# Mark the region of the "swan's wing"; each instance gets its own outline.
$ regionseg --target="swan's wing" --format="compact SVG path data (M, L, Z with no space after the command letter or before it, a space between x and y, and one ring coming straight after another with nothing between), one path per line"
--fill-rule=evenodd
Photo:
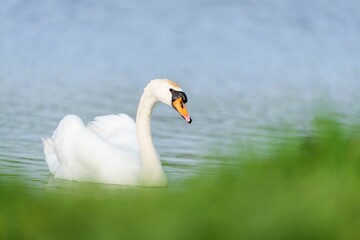
M63 151L61 145L57 147L56 146L56 142L60 142L58 141L64 138L64 132L68 132L68 129L72 129L74 125L77 126L77 125L84 126L83 121L82 123L81 119L74 115L66 115L60 122L58 126L54 132L51 138L42 138L43 145L44 147L43 151L45 156L45 159L49 169L49 172L54 175L55 175L61 167L61 162L58 157L57 152L62 151Z
M49 169L49 172L54 175L59 167L59 162L56 155L55 150L54 144L51 138L42 138L42 140L44 148L43 150L45 155L45 159Z
M107 142L112 145L116 147L123 148L123 147L127 148L131 148L136 151L138 151L138 145L136 137L136 126L134 120L126 114L120 114L116 115L111 115L101 116L95 117L94 121L90 122L87 127L90 130L95 133L102 138Z
M99 135L85 126L79 117L72 115L68 115L60 122L51 139L44 141L44 148L50 171L58 178L73 180L94 180L99 182L110 183L134 184L138 177L140 166L138 152L133 151L133 148L128 148L124 145L120 148L115 147L107 142L100 134L104 135L116 127L110 125L114 121L101 121L104 124L100 125L100 121L94 121L97 123ZM105 116L99 118L103 120L108 120L112 117ZM55 158L57 164L54 168L52 163ZM119 126L118 130L122 129ZM111 128L106 129L108 126Z

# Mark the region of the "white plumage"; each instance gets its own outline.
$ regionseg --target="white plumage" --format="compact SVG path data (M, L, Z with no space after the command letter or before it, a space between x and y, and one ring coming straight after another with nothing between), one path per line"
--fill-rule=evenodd
M124 114L101 116L97 117L86 126L80 118L74 115L68 115L63 118L54 132L51 138L43 139L45 159L49 168L50 173L56 178L69 180L95 182L112 184L133 185L161 186L166 185L166 177L162 169L160 160L152 141L150 127L150 120L152 109L159 100L171 106L174 99L173 90L181 90L175 83L169 80L161 80L157 79L150 82L145 89L140 101L137 113L137 119L136 124L128 115ZM183 99L177 99L178 104L173 106L190 124L191 120L188 115L184 104L178 102ZM180 105L182 109L177 109Z
M74 115L68 115L60 121L59 125L54 132L52 137L44 140L44 146L45 158L51 172L55 178L82 181L91 181L95 180L98 182L115 184L136 185L140 176L141 169L141 165L138 146L136 138L136 129L135 122L128 116L124 114L97 117L86 127L80 118Z

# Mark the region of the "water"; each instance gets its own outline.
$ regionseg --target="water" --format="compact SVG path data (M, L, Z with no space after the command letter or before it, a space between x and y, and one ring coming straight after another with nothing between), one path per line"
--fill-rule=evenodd
M313 114L325 106L336 112L345 120L355 120L359 118L360 62L360 4L356 1L252 1L248 0L238 1L130 1L126 3L112 0L98 1L31 1L3 0L0 12L0 170L2 180L18 177L25 178L33 188L42 188L50 179L42 151L41 136L50 136L62 117L70 113L78 115L87 123L95 116L116 113L126 113L133 117L143 88L150 79L161 77L171 78L179 83L189 97L188 109L194 121L190 126L170 108L165 106L157 106L153 115L152 127L155 145L161 156L166 174L172 183L196 174L205 174L204 166L226 164L220 160L212 162L205 157L215 151L226 154L235 149L227 148L237 141L258 143L260 153L267 150L261 146L281 140L282 129L290 127L300 130L298 136L307 131Z

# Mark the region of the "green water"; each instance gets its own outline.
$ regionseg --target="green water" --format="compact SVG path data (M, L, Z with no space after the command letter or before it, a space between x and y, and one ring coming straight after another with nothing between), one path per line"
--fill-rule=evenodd
M358 126L344 125L335 120L322 118L314 121L312 135L302 139L293 138L273 146L268 157L261 157L251 154L223 155L211 156L231 163L232 167L212 169L214 176L210 181L203 181L200 176L185 181L181 189L165 188L154 189L144 188L120 188L103 185L74 185L61 189L44 189L40 191L30 191L26 182L0 183L0 239L142 239L146 238L159 239L358 239L360 235L360 147L360 132Z

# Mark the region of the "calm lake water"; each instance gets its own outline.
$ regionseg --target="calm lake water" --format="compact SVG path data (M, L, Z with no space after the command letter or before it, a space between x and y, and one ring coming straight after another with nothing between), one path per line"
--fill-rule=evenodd
M190 98L187 105L194 122L190 126L170 107L158 105L154 111L152 125L154 141L171 184L197 174L205 174L203 166L227 164L220 160L214 161L207 160L206 156L215 153L230 154L237 150L232 146L235 142L256 143L259 147L259 154L267 152L262 146L280 141L285 127L300 130L294 137L300 137L310 131L309 124L315 113L325 108L340 115L344 121L358 121L360 114L360 3L356 1L249 1L138 1L92 0L68 1L35 1L5 0L1 2L0 17L0 166L1 182L18 176L25 179L35 188L42 188L51 180L42 151L41 136L50 136L60 120L68 113L77 114L87 123L95 116L125 112L134 118L143 87L153 78L170 78L178 82Z

